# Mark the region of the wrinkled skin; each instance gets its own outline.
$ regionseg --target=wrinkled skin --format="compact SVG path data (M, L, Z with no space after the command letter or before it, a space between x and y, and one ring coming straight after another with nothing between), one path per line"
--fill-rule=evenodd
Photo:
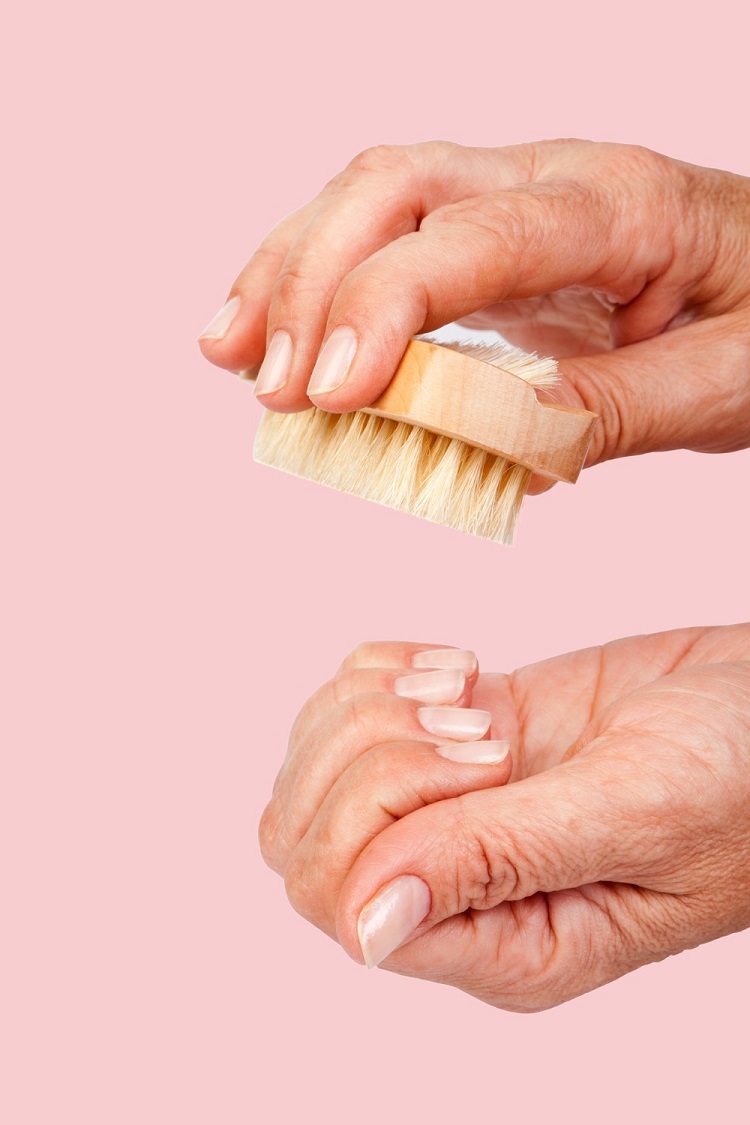
M435 646L381 643L360 646L304 707L291 733L289 751L260 827L261 846L267 862L284 877L293 907L362 961L357 934L358 913L383 885L401 874L418 875L431 890L431 910L412 936L382 963L390 971L452 984L497 1007L520 1011L539 1011L585 992L642 965L750 925L750 624L640 636L545 661L509 674L471 674L459 703L492 712L491 738L508 738L512 755L497 766L446 762L416 720L417 704L393 695L394 677L409 669L413 652Z
M331 411L353 410L371 403L387 385L411 336L463 318L470 324L497 327L514 344L561 359L562 380L556 399L600 415L587 464L623 455L682 447L708 452L737 450L750 444L750 180L729 173L691 166L638 147L577 141L551 141L505 148L474 149L443 142L373 148L360 154L312 201L272 230L239 276L228 295L241 298L236 316L223 338L203 338L200 345L209 360L231 370L256 369L277 329L290 333L292 352L286 385L261 397L265 407L283 412L308 407L307 385L320 347L338 325L351 326L358 346L347 379L338 389L314 397L315 404Z

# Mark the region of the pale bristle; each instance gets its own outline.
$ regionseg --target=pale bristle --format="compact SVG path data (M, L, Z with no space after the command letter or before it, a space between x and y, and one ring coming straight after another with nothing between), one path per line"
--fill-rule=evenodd
M511 543L516 519L531 476L530 471L499 456L412 425L359 412L338 415L314 408L293 415L266 411L257 432L254 453L257 462L452 528L503 543ZM556 381L556 362L532 356L508 345L442 344L518 374L534 385L550 386Z

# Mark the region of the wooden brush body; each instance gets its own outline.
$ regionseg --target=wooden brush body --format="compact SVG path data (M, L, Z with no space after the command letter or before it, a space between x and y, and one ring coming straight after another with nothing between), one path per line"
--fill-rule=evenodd
M582 468L596 416L587 412L537 400L533 386L551 386L556 382L556 363L505 345L449 344L412 340L391 383L377 401L361 411L337 415L315 408L296 414L266 413L258 430L254 452L256 461L468 533L508 543L533 470L555 480L574 481Z
M597 416L586 411L538 400L531 382L519 375L478 358L475 352L463 351L421 340L413 340L409 344L393 379L382 395L365 412L420 426L437 434L456 439L505 458L552 479L574 483L580 473Z

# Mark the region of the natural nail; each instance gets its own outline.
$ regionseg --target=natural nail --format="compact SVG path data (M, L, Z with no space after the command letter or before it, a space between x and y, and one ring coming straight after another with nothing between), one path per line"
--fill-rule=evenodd
M502 740L483 740L474 742L454 743L435 747L436 752L443 757L452 761L470 764L496 764L502 762L506 757L509 751L509 742Z
M411 661L413 667L422 668L459 668L468 675L474 674L478 666L477 656L471 650L448 649L426 650L413 654Z
M338 388L344 383L357 348L357 339L353 330L347 326L338 326L331 334L319 355L306 392L311 396L328 393Z
M431 903L430 890L424 881L417 876L405 875L397 878L384 886L363 908L358 919L358 936L367 968L375 967L407 939L429 912Z
M459 740L474 740L482 738L489 728L492 717L488 711L456 707L421 707L417 713L420 724L428 732L437 736Z
M287 382L292 358L292 342L289 333L284 330L277 330L273 335L257 377L254 391L256 395L270 394L283 388Z
M222 339L226 334L240 308L241 299L238 294L227 301L202 332L198 339Z
M405 675L397 678L394 683L394 691L397 695L424 703L439 704L454 703L461 695L465 686L465 674L458 669L447 669Z

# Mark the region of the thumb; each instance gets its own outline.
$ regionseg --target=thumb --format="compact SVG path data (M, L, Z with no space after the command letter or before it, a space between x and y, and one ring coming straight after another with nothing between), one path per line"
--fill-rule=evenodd
M373 967L403 943L466 911L490 911L502 903L527 899L539 892L562 891L601 881L639 883L656 873L663 858L657 827L664 814L664 786L650 774L646 783L642 756L620 757L615 748L618 740L610 739L611 745L504 788L473 792L419 809L384 829L361 853L342 887L337 910L338 939L351 956Z
M697 321L642 342L621 347L611 352L560 360L561 400L570 405L582 406L599 416L587 458L588 465L627 455L681 448L710 452L728 452L750 445L750 387L746 376L750 354L750 334L738 315L730 313L709 320Z

